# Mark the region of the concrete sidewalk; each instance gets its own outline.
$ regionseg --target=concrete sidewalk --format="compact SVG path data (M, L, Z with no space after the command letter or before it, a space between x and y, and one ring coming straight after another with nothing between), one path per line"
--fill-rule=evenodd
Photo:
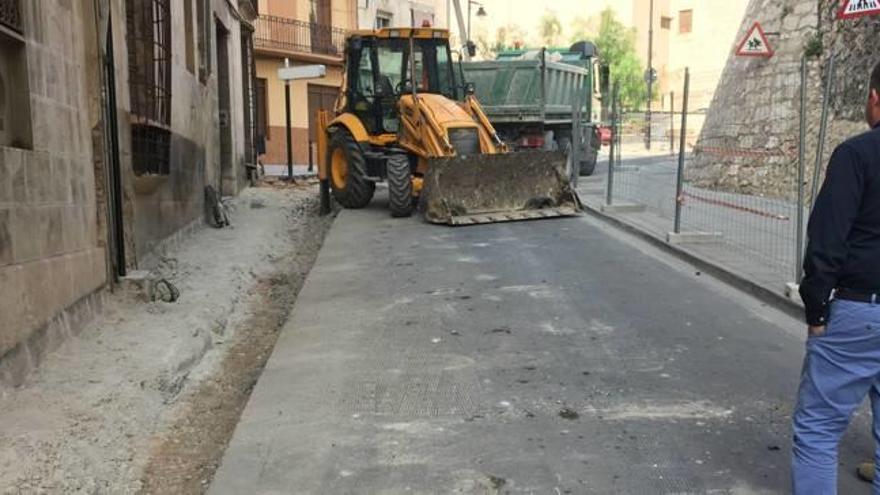
M372 209L341 212L245 411L211 487L211 494L343 493L779 493L786 490L788 475L789 416L802 355L802 324L747 297L651 247L589 217L450 229L411 219L390 219L380 199ZM862 412L840 456L846 467L873 452ZM842 493L868 493L852 474L841 474Z
M795 255L796 205L781 200L706 190L686 184L684 193L688 194L682 213L682 232L717 232L720 236L702 243L687 243L678 247L709 263L751 282L779 299L786 298L787 285L795 280ZM619 205L638 204L641 209L605 211L607 180L607 159L601 161L594 176L580 178L578 188L581 199L590 209L624 223L659 240L665 241L673 228L675 209L677 158L657 153L650 156L626 157L614 177L614 202Z

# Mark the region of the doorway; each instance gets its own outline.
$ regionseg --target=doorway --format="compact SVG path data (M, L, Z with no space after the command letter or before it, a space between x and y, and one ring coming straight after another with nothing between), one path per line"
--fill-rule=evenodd
M315 163L316 157L314 156L317 140L317 113L320 110L325 110L329 113L331 120L335 115L334 109L336 100L340 88L313 84L308 84L307 90L308 94L309 159L309 165Z
M126 265L125 242L122 196L122 188L119 143L119 129L117 117L116 69L113 36L113 22L111 14L108 18L105 42L103 82L106 96L103 100L104 105L105 133L105 145L109 148L107 153L108 161L105 167L107 185L108 229L109 247L114 278L126 276Z
M313 52L322 53L332 53L332 38L331 9L330 0L310 0L310 16L311 46Z
M236 194L237 182L233 165L232 151L231 99L229 69L229 57L228 50L229 32L220 21L216 19L216 39L218 90L218 105L220 140L220 193L225 196L230 196Z

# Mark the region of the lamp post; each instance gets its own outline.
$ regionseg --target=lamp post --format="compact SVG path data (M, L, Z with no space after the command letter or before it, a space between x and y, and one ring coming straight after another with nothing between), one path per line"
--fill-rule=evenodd
M473 5L478 5L479 7L476 14L479 17L486 17L487 13L481 3L473 0L468 0L468 16L467 37L468 43L471 43L471 11Z

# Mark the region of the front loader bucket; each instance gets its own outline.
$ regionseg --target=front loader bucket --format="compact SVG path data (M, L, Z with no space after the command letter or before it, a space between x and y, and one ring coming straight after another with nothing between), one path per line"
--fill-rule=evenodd
M428 222L455 225L467 225L577 215L581 210L581 205L566 175L566 157L564 153L542 151L476 155L433 159L429 161L422 192L422 203L423 213Z

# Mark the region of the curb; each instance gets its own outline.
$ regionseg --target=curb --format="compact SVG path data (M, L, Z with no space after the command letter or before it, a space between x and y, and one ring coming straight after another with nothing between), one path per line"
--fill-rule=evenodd
M637 226L617 217L606 214L599 209L591 205L584 204L585 209L591 216L619 229L627 232L641 239L716 278L735 289L742 291L799 320L804 318L803 307L799 304L785 296L752 281L719 264L708 261L685 249L668 243L663 239L645 231Z

